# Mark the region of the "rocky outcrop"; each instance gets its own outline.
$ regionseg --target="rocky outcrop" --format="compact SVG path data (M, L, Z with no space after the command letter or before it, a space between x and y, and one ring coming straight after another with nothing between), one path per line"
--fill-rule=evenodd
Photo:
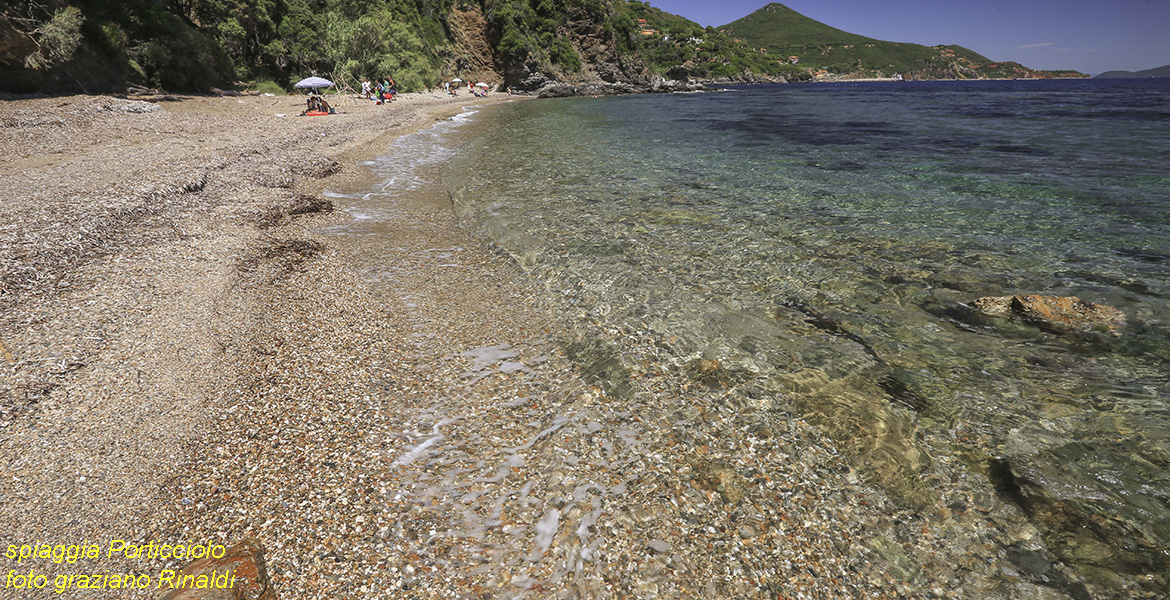
M206 557L189 563L171 580L175 586L159 596L158 600L276 600L277 596L267 574L262 543L255 539L249 538L228 549L220 558ZM166 585L160 580L159 588L166 589Z
M445 62L444 68L446 73L458 74L466 79L497 84L504 81L504 68L502 59L496 49L496 42L482 11L477 5L461 5L453 8L447 19L447 23L451 38L451 47Z
M1104 329L1115 334L1126 321L1126 315L1116 308L1106 305L1087 302L1076 297L1069 297L1034 295L1014 295L1012 296L995 296L976 299L973 304L977 311L988 316L1017 319L1055 333L1064 333Z
M537 90L536 95L542 98L553 98L579 96L606 96L639 93L662 93L708 91L714 89L702 83L672 80L668 81L659 80L646 84L634 84L622 82L614 83L598 82L594 83L578 84L559 82L550 82Z

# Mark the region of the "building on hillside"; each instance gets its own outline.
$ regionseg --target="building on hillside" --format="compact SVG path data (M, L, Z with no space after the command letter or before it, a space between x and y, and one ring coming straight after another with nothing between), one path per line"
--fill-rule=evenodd
M787 61L791 64L795 65L799 63L799 57L797 56L789 56Z

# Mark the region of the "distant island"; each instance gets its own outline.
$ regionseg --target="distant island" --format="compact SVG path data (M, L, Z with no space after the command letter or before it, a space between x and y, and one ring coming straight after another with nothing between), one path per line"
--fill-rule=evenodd
M1160 67L1133 72L1129 71L1119 70L1110 71L1102 73L1096 76L1095 79L1118 79L1141 78L1166 78L1170 77L1170 65L1166 65Z
M779 3L771 3L743 18L718 28L721 32L758 47L760 51L808 69L818 78L975 79L1027 79L1086 78L1085 74L1075 71L1045 71L1032 69L1015 62L996 62L969 49L955 45L926 46L918 44L883 41L839 30L807 17Z

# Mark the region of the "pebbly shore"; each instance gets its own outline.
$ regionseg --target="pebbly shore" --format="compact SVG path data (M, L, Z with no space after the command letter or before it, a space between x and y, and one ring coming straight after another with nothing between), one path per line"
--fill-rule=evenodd
M296 118L301 103L292 97L184 98L154 104L115 98L53 98L0 103L0 133L16 155L0 168L11 209L0 215L0 337L4 382L0 388L0 545L123 541L230 545L249 537L264 544L268 571L279 598L841 598L1060 598L1086 593L1082 583L1041 557L1036 533L1017 510L989 494L950 490L951 503L912 511L861 479L830 438L775 397L732 393L718 364L665 369L633 330L606 332L629 346L597 343L587 307L560 307L553 291L461 224L441 194L421 194L397 208L386 267L395 278L374 282L359 269L361 247L320 231L353 218L321 192L374 183L361 161L392 151L392 139L452 117L473 100L416 94L381 108L356 100L334 117ZM52 574L98 571L156 574L186 561L103 556L74 564L40 560L18 565ZM100 597L155 597L159 590L103 590ZM3 598L48 597L52 592L0 589ZM62 597L96 597L76 589Z

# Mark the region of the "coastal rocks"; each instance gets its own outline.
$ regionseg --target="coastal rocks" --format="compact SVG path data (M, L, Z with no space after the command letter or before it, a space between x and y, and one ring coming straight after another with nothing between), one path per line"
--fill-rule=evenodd
M276 600L277 596L268 575L264 558L264 549L261 543L253 538L247 538L231 548L220 558L208 557L196 560L184 566L174 580L178 586L188 574L193 576L192 585L196 585L202 576L212 583L203 589L188 587L173 589L160 596L158 600ZM228 587L223 587L213 582L225 573L230 573Z
M643 93L666 93L708 91L712 89L704 84L683 80L658 80L648 84L633 84L621 82L613 83L600 82L576 85L562 82L550 81L538 89L536 95L541 98L555 98L579 96L604 96Z
M577 87L566 83L550 83L538 89L537 96L540 98L551 98L570 97L579 95Z
M681 65L677 65L667 70L666 75L672 80L689 80L691 73L691 69L693 66L693 62L689 61Z
M516 66L512 66L506 69L505 76L507 82L515 82L513 87L519 90L529 91L530 90L539 90L548 85L557 83L556 79L541 71L537 65L531 64L524 64Z
M705 91L709 89L705 84L692 82L686 79L677 80L676 78L670 80L657 80L652 83L649 90L650 92L661 93L688 92Z
M1164 510L1170 462L1165 452L1167 434L1141 433L1145 425L1130 415L1094 413L1055 420L1013 432L1004 440L990 474L1001 494L1020 505L1043 534L1050 550L1089 579L1105 587L1115 587L1117 574L1144 575L1143 586L1164 594L1170 591L1170 518ZM1040 572L1044 565L1039 561L1030 561L1027 568Z
M1012 296L990 296L977 299L972 303L977 311L988 316L1018 319L1054 333L1065 333L1103 329L1115 334L1126 321L1126 315L1116 308L1106 305L1087 302L1075 297L1068 297L1033 295L1014 295Z

